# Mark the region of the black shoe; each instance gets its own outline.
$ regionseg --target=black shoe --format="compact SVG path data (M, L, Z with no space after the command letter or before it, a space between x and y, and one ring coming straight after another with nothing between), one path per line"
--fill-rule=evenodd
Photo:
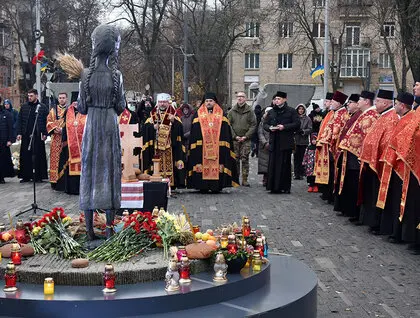
M344 213L340 212L336 212L336 216L344 217L345 216Z
M323 193L322 195L321 193L320 198L325 201L326 199L327 201L327 199L326 195L325 197Z
M408 250L415 250L420 249L420 244L412 243L410 243L407 247Z
M374 235L378 235L382 234L380 232L380 228L376 227L371 227L370 229L369 227L369 232Z
M286 194L290 194L291 193L290 190L283 190L285 191L281 191Z
M388 242L392 243L393 244L401 244L402 242L402 241L392 236L389 236L388 238Z
M354 223L358 222L359 218L357 217L350 217L349 220L350 222Z
M251 157L254 157L255 155L255 153L254 149L251 153Z
M24 179L20 180L20 183L26 183L32 181L29 179Z
M0 180L0 184L5 184L5 180L3 178L1 179Z
M410 254L415 255L420 255L420 248L418 249L412 250L411 249Z
M362 222L358 221L357 221L353 224L357 226L361 226L364 224Z

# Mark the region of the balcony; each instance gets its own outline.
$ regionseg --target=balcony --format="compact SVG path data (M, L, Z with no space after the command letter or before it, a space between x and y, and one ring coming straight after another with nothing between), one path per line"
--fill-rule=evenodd
M370 62L370 55L371 53L369 49L363 48L346 48L343 52L342 56L342 60L340 70L340 77L345 78L363 78L367 77L368 73L368 62Z
M370 15L367 13L366 7L372 6L372 0L339 0L338 5L340 18L344 19L347 18L362 18Z

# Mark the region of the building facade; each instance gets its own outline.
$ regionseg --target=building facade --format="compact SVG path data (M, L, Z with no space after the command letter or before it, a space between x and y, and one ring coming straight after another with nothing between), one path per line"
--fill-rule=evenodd
M230 81L230 96L235 103L235 92L245 90L249 101L254 97L248 86L254 82L259 83L261 87L269 83L315 85L316 87L314 99L322 99L323 84L321 75L312 79L310 74L313 69L324 64L325 20L325 0L282 0L273 2L269 0L262 0L256 4L260 10L267 10L269 18L244 21L244 37L240 39L237 50L231 53L228 69ZM397 20L391 10L384 12L381 7L377 7L374 0L330 0L329 13L329 64L323 71L330 71L329 82L330 90L337 89L347 94L358 93L364 89L370 90L385 89L396 90L401 87L401 78L404 67ZM412 77L410 72L405 72L410 87Z

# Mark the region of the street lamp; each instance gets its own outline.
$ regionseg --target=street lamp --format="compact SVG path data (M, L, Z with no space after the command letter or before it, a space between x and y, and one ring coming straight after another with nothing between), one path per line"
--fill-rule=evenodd
M34 33L34 35L36 42L36 44L35 51L37 57L41 49L40 45L42 33L41 31L40 20L40 0L36 0L35 4L36 24L36 29ZM40 97L41 96L41 66L39 62L37 60L36 67L36 88Z

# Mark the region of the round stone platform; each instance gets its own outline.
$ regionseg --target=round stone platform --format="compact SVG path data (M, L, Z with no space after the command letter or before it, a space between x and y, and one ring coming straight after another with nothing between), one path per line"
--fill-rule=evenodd
M71 268L71 260L66 260L52 254L38 255L24 259L21 265L17 266L18 281L22 283L37 284L43 284L45 277L52 277L56 285L88 286L99 285L103 284L103 275L105 263L98 263L91 261L88 268ZM169 261L163 260L163 249L153 249L140 256L134 257L129 262L113 263L116 273L116 284L132 284L158 280L159 281L164 280L165 275ZM191 260L191 273L197 273L211 270L211 264L210 260ZM0 265L0 277L4 276L7 259L3 259Z
M18 284L19 292L12 294L6 294L0 291L0 309L2 315L11 317L32 316L55 317L84 317L90 315L101 317L141 316L172 317L242 317L247 316L270 317L283 317L316 318L316 295L317 279L315 274L304 264L289 256L269 256L270 264L264 265L261 272L254 273L248 269L243 270L240 274L229 274L227 283L221 285L215 284L212 280L213 272L203 272L192 276L192 284L183 287L179 292L169 294L164 291L164 281L125 285L118 285L116 294L104 295L100 286L56 286L55 296L45 299L42 285L24 284Z

